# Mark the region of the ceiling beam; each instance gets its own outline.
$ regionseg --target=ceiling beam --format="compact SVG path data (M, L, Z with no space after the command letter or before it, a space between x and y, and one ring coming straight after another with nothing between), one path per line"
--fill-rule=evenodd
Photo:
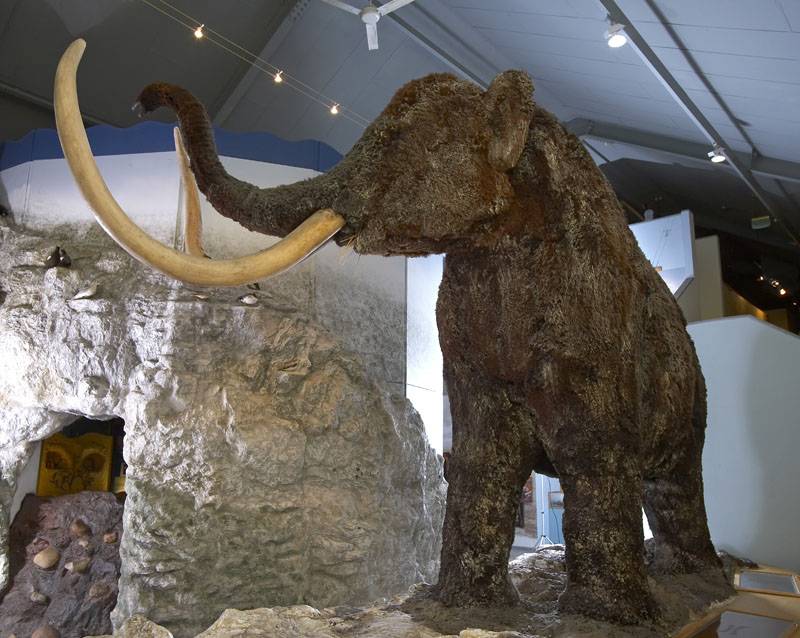
M705 213L701 210L691 210L695 217L695 225L701 227L711 230L720 231L735 236L786 251L787 256L791 256L796 259L800 253L800 251L796 245L780 239L783 234L779 236L767 234L762 231L756 231L730 221L722 219L714 215Z
M265 27L266 42L257 56L264 60L269 60L281 45L295 23L302 15L309 3L309 0L281 0L281 5L275 16ZM217 101L218 107L211 108L214 115L212 119L214 125L223 126L230 117L233 111L247 93L257 78L261 76L263 72L252 65L247 65L241 74L228 85Z
M800 236L786 216L776 205L759 183L746 164L742 163L737 155L729 151L729 146L724 139L659 58L630 20L614 0L598 0L608 13L610 20L624 25L624 31L629 40L629 44L674 100L711 144L719 146L733 169L755 195L770 214L796 243L800 244ZM670 31L664 24L660 15L656 13L656 18L669 35ZM680 49L680 43L675 42L676 47Z
M659 134L581 118L575 118L564 125L567 130L582 139L596 139L623 144L661 153L692 167L700 166L706 168L711 168L707 155L708 147L705 145ZM730 151L745 166L753 173L763 177L800 183L800 164L784 160ZM727 162L712 166L716 169L734 170Z

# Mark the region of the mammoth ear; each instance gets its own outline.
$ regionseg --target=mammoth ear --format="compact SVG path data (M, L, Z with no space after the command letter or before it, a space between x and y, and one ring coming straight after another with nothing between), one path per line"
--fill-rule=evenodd
M526 143L529 125L534 109L532 97L533 85L528 75L520 71L506 71L496 77L485 94L490 132L489 153L489 161L496 170L506 171L515 166L519 159Z

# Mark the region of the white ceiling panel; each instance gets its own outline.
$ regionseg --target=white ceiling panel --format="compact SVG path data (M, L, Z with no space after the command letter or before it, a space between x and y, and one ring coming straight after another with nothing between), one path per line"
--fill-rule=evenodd
M734 29L718 27L702 27L686 25L675 25L675 29L687 49L694 51L714 52L756 57L796 59L800 48L800 33L788 31L763 31L747 29ZM634 24L651 47L677 48L675 44L661 25L653 22L643 22L633 20ZM749 0L755 2L759 0Z
M658 0L657 6L670 24L720 28L785 31L789 29L789 23L779 4L774 0ZM618 4L633 22L647 22L655 19L646 3L639 0L618 0ZM591 3L597 0L583 0Z
M529 54L538 54L574 57L578 59L585 59L602 60L612 62L627 62L627 57L618 52L605 46L598 48L585 41L562 38L545 34L534 36L521 32L485 29L480 31L496 46L515 50Z
M790 26L790 29L796 32L800 32L800 4L795 0L776 0Z
M698 51L692 51L691 55L701 68L707 77L712 78L716 76L800 84L800 59L796 58L764 57L755 57L745 55ZM654 50L661 60L673 71L690 71L691 67L683 53L675 48L655 47Z
M511 12L541 15L576 17L581 17L581 12L573 7L571 1L565 0L554 2L550 0L506 0L496 7L497 10L507 13ZM456 9L492 10L491 5L484 0L445 0L450 8Z
M603 34L607 27L604 21L590 18L569 17L486 10L462 9L459 14L475 28L501 30L533 35L540 35L563 38L573 40L602 41Z
M781 100L772 100L755 97L728 96L724 98L725 102L738 118L750 122L761 120L778 119L782 121L789 121L800 122L800 111L787 110L785 102ZM713 96L706 90L689 90L687 92L695 103L703 109L709 117L712 110L719 110L719 104ZM775 118L776 113L780 114L780 118Z

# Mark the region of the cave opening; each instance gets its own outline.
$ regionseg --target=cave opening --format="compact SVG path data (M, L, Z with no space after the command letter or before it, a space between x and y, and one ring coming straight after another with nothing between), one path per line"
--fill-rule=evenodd
M5 591L0 592L0 636L34 636L38 638L78 638L112 633L111 614L117 602L120 563L119 546L122 534L126 467L123 456L124 422L121 418L99 420L82 416L35 445L33 453L18 479L11 511L8 550L10 577Z

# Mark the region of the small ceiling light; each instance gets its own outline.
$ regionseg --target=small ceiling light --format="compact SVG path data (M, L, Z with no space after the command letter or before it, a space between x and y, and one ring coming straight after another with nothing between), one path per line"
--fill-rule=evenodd
M330 111L330 113L334 115L337 115L339 112L339 105L336 103L335 103L331 106Z
M772 279L770 283L771 283L772 287L776 288L780 287L780 283L778 280L774 279Z
M619 48L623 46L627 43L628 39L625 33L624 34L625 25L616 22L610 21L610 25L605 34L607 45L611 48Z
M721 163L726 161L723 148L715 144L713 150L707 153L707 155L712 163Z
M757 216L751 218L751 228L754 230L760 230L768 228L771 226L771 218L768 214L763 216Z
M781 296L785 296L787 293L786 289L782 288L779 289L779 293Z
M759 282L763 282L764 281L764 277L763 275L759 275L757 279Z
M197 40L202 39L204 36L204 32L203 30L204 24L200 24L194 31L194 35Z
M274 81L275 83L279 83L283 82L282 74L282 70L279 70L274 76Z

